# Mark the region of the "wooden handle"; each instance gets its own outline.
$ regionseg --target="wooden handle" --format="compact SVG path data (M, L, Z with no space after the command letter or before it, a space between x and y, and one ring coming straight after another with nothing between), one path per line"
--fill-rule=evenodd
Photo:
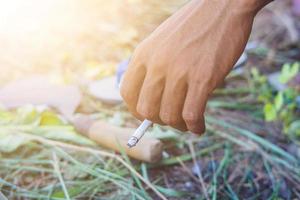
M135 131L135 129L131 128L123 128L114 126L106 122L102 121L94 121L87 117L79 116L81 117L74 118L73 123L77 130L91 139L100 145L106 148L111 149L118 152L122 149L127 153L127 155L138 160L152 163L156 162L160 160L162 156L163 146L161 141L154 138L150 138L145 135L139 142L136 146L132 148L128 148L127 143L128 140Z
M88 132L88 136L102 146L119 152L121 147L130 157L143 161L153 163L158 161L161 159L162 155L163 146L160 140L152 138L146 136L133 148L128 148L127 143L128 140L131 136L134 133L135 129L129 128L123 128L117 127L101 121L96 121L98 122L93 123Z

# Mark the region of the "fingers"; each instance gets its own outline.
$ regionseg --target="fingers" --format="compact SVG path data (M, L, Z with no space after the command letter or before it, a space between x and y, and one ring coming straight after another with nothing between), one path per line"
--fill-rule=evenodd
M187 85L184 77L178 78L177 79L170 76L169 76L166 84L162 99L160 111L159 115L162 122L182 131L187 131L187 128L184 121L182 117L182 113L186 94L187 89Z
M153 121L153 122L162 124L161 119L160 121L159 115L161 100L163 94L165 82L164 76L162 76L160 72L155 71L153 67L152 70L147 71L146 77L143 83L140 93L137 105L137 112L145 119L147 119Z
M137 55L130 63L121 83L121 94L131 113L136 117L141 120L147 119L160 124L171 126L182 131L186 131L188 130L194 133L200 134L205 131L204 114L208 94L205 84L194 81L188 80L182 72L182 68L180 68L176 71L169 72L163 71L166 67L161 67L153 66L147 70Z
M200 134L204 133L205 129L205 125L204 114L207 98L207 89L205 86L197 84L191 84L189 87L186 97L182 114L182 116L189 131L194 132L192 133Z
M207 98L207 88L198 83L186 85L185 77L177 78L170 76L166 84L164 77L158 73L153 71L146 72L145 67L132 63L125 74L121 87L121 94L127 104L130 111L136 117L141 120L148 119L156 123L169 125L182 131L188 130L197 134L201 134L205 131L204 114Z

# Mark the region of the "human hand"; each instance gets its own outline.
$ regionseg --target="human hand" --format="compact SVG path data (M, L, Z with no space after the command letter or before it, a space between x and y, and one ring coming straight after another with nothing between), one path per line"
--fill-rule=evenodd
M163 125L168 125L183 131L189 131L200 134L205 131L204 115L206 103L214 88L221 82L222 82L242 53L248 40L251 31L253 20L258 10L268 3L268 0L238 0L234 1L230 0L193 0L186 5L163 23L147 38L137 47L132 57L127 71L124 76L121 87L121 93L130 111L138 118L142 120L147 119Z

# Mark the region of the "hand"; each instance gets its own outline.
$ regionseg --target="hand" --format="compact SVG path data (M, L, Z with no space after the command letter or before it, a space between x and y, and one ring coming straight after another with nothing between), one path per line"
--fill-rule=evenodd
M163 125L169 125L180 130L184 131L188 130L199 134L205 132L204 114L206 103L211 93L218 83L222 82L242 53L249 37L254 17L259 9L269 2L262 0L193 0L159 26L154 32L137 47L131 59L130 64L122 82L121 93L130 111L138 118L142 120L147 119Z

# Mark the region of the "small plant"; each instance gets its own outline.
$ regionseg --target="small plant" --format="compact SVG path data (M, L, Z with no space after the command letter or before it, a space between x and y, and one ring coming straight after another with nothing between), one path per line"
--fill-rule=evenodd
M269 122L280 120L283 124L283 132L292 136L300 136L299 103L300 94L295 88L288 86L288 82L292 80L299 72L300 66L298 62L293 64L284 64L278 79L279 82L283 84L287 84L285 89L280 91L276 91L269 85L267 81L267 77L263 75L254 67L251 71L253 87L253 91L257 96L258 100L264 104L264 108L263 111L264 115L264 119Z
M300 64L296 62L297 63L291 64L284 64L282 68L281 73L279 77L279 81L284 84L288 82L298 74L300 66Z

